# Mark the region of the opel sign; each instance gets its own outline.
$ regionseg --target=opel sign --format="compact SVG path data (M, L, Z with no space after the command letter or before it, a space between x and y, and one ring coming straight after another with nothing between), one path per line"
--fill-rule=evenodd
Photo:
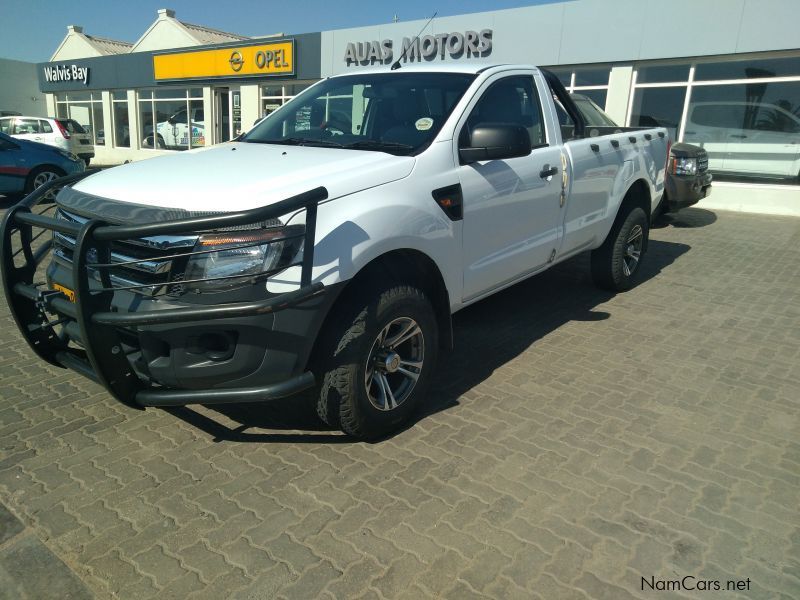
M230 60L229 58L229 63L233 71L237 72L241 70L244 63L241 53L238 51L234 51L231 55Z
M295 45L293 39L285 39L221 48L212 48L203 50L173 51L153 55L153 73L155 81L220 78L231 77L287 76L295 75Z

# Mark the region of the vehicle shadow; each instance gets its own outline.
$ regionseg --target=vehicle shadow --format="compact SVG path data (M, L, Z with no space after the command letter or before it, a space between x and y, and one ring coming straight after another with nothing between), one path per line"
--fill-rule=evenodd
M716 222L717 216L714 212L701 208L691 207L683 209L676 213L669 213L660 215L652 226L652 229L662 229L667 227L686 228L697 228L709 226Z
M610 318L609 313L595 309L613 297L613 293L595 288L589 276L589 255L584 253L539 275L517 284L459 312L454 317L455 348L440 355L438 371L425 404L404 428L412 427L426 417L458 405L461 397L538 341L570 321L596 321ZM169 409L170 413L214 437L214 441L306 443L353 443L352 439L325 425L317 418L311 395L307 395L272 404L247 404L204 407L203 412L187 407ZM646 259L642 264L639 285L643 285L690 250L688 245L651 239ZM220 421L233 422L231 427ZM259 429L270 432L250 432Z
M19 202L25 197L21 194L0 194L0 210L4 210L10 208Z

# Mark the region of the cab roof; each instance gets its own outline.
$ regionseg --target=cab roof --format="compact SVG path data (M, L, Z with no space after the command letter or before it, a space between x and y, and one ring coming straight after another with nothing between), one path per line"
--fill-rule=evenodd
M457 73L474 74L489 71L521 69L538 69L534 65L526 64L509 64L468 61L441 62L433 64L400 63L400 68L395 72ZM333 75L333 77L356 74L386 73L391 71L391 64L363 67L352 67L350 71Z

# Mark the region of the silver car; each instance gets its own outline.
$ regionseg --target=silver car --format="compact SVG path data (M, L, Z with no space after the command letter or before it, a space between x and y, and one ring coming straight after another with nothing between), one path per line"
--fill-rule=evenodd
M0 131L12 137L33 141L57 147L67 152L74 154L83 159L87 167L95 155L95 151L90 134L76 121L72 119L58 119L50 117L13 116L0 118Z

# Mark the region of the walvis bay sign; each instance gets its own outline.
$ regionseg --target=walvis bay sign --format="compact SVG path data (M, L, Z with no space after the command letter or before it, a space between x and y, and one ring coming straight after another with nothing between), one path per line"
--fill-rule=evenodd
M402 62L417 62L437 60L485 57L491 54L493 42L491 28L478 31L468 30L464 32L439 33L417 37L404 37L398 48L392 39L375 40L359 42L348 42L345 49L344 58L346 66L364 66L382 64L389 64L402 56Z
M74 81L88 86L90 67L83 67L73 64L66 65L47 65L43 67L44 80L47 82L67 82Z

